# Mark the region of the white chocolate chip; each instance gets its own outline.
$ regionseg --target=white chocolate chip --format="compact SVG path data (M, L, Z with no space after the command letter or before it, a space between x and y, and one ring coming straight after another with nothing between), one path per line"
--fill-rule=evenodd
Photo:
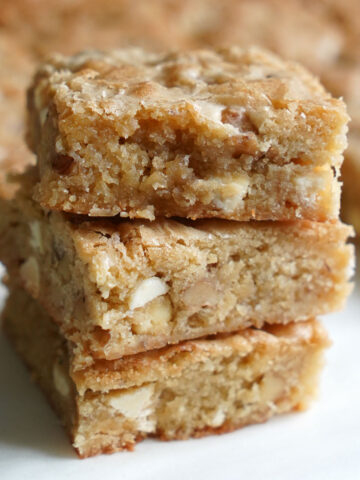
M194 105L195 109L204 117L209 120L218 124L224 129L226 130L229 135L234 135L238 134L238 129L232 125L228 123L222 123L222 113L224 109L224 106L213 102L206 101L202 101L198 100Z
M70 393L70 386L69 379L65 371L65 368L61 365L59 363L55 363L53 367L53 381L55 388L61 395L65 397L69 395Z
M218 427L224 423L226 416L224 411L220 408L215 412L215 413L212 419L211 420L210 425L213 427Z
M25 287L34 297L38 297L40 286L40 275L38 263L35 257L31 256L21 265L20 270L20 276L23 282Z
M148 278L142 281L136 288L133 292L130 298L129 306L131 310L142 307L146 304L152 300L157 297L165 294L168 292L169 288L165 282L158 277L154 276L155 277Z
M57 138L55 144L55 149L57 153L65 153L65 151L62 139L61 138Z
M221 123L221 118L223 107L223 106L212 102L204 101L197 101L194 105L195 109L202 115L206 117L206 118L215 122Z

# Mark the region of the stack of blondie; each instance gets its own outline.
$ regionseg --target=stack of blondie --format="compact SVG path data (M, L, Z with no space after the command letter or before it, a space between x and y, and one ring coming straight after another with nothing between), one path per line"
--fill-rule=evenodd
M71 57L53 56L38 70L28 95L29 143L37 156L37 165L18 179L19 189L12 199L2 200L0 253L7 268L10 293L3 315L4 328L65 424L80 457L131 448L138 441L151 434L168 440L223 432L265 420L275 414L304 408L315 392L327 335L315 317L342 308L349 292L353 250L346 242L352 231L338 220L340 189L338 177L346 141L348 115L342 101L332 98L306 70L257 49L227 49L153 55L137 49L84 53Z

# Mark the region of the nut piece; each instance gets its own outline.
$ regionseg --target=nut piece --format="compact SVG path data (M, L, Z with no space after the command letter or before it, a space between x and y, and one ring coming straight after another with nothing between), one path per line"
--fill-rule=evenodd
M156 298L147 304L144 309L134 312L134 316L131 318L132 330L137 334L159 335L168 333L170 326L170 322L172 315L172 306L170 300L165 296L161 296Z
M129 306L131 310L142 307L147 303L157 297L165 294L168 292L169 288L165 282L158 277L154 276L155 277L148 278L142 281L136 288L133 292L130 298Z
M112 408L128 419L135 420L139 429L145 432L150 432L155 430L155 423L148 418L152 412L151 404L153 403L154 387L153 383L148 385L134 388L130 390L114 392L108 393L108 401Z
M273 402L278 399L283 392L284 387L284 383L282 379L277 376L273 375L269 375L264 377L260 384L261 392L261 397L267 402Z
M238 175L231 178L219 178L218 180L220 184L217 190L217 196L215 197L214 204L219 208L227 210L227 209L231 210L235 208L241 204L246 195L248 191L249 184L249 180L247 176L243 175Z
M221 118L224 123L229 124L236 128L240 133L249 132L257 133L258 130L256 126L252 121L245 108L241 107L236 108L225 108L222 112L222 118Z
M217 289L215 279L203 279L193 284L186 289L183 294L183 299L182 299L186 309L191 313L195 313L205 307L211 307L217 304L219 297L219 293Z
M38 297L40 286L40 275L38 263L35 257L31 256L21 265L20 270L20 276L24 284L25 289L32 295L36 298Z
M62 396L67 397L70 393L70 386L69 379L66 373L64 366L58 363L55 363L53 367L53 381L55 388Z
M144 386L125 391L121 390L117 392L111 392L109 395L109 402L110 406L125 416L131 418L136 418L142 414L142 412L150 406L151 401L154 391L154 384Z

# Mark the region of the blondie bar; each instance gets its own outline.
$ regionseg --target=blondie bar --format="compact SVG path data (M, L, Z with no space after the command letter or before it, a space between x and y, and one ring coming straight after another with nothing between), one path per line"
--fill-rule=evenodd
M246 329L242 332L186 342L173 346L112 361L98 361L90 368L74 372L72 362L72 344L65 341L54 324L36 302L18 290L10 295L3 317L5 329L15 347L44 391L63 423L79 456L83 457L133 448L135 443L148 436L154 436L167 440L197 437L214 433L222 433L251 424L265 421L276 414L305 408L315 393L324 350L329 341L320 324L313 320L284 326L269 327L265 330Z
M214 217L237 220L262 219L284 220L301 218L321 221L337 218L339 209L340 186L338 175L345 147L348 116L342 101L332 98L314 78L298 65L284 62L269 53L256 49L245 50L234 47L215 51L202 50L185 53L161 54L147 53L139 49L122 49L105 54L97 52L80 54L72 57L53 56L39 69L29 93L29 141L38 158L40 178L35 197L46 208L96 216L120 216L153 219L157 216L178 216L191 218Z
M110 359L160 347L187 339L254 326L260 328L266 323L286 323L309 318L341 308L351 288L349 281L353 259L353 246L345 243L352 229L340 223L320 223L307 221L287 222L235 222L215 219L192 221L158 219L153 222L118 219L89 219L51 211L44 212L31 198L31 188L24 185L12 202L3 202L2 210L5 226L0 237L0 256L7 268L12 281L21 285L37 299L60 326L64 335L82 347L77 356L79 364L101 357ZM88 360L85 352L91 352Z

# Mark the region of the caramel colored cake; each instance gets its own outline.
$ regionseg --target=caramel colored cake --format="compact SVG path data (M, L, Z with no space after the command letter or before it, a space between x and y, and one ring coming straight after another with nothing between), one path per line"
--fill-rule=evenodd
M61 327L63 334L83 347L78 362L93 361L84 354L89 349L92 356L111 359L201 336L253 326L260 328L266 323L286 323L305 319L341 309L352 287L349 283L353 262L353 247L345 242L352 230L339 222L323 223L305 221L289 222L235 222L213 219L194 222L165 219L150 222L115 219L89 219L43 210L31 200L31 184L24 184L13 202L3 202L3 232L0 239L0 257L7 267L12 280L21 285L37 299Z
M332 98L320 85L318 81L298 65L284 62L269 53L256 49L233 48L214 51L200 50L187 53L151 54L139 49L125 49L106 53L85 53L72 57L54 56L39 69L29 93L29 119L30 142L38 158L40 178L35 197L43 207L94 216L108 216L117 215L153 219L158 216L178 216L191 218L212 217L237 220L335 219L338 215L340 191L338 172L343 160L348 119L343 102Z
M79 456L84 457L126 449L132 449L135 443L147 436L155 436L165 440L180 439L230 431L254 423L263 422L277 414L305 408L314 395L322 362L324 348L329 344L322 326L314 320L283 326L269 327L264 331L248 329L238 333L185 342L158 350L110 361L99 361L87 369L73 372L72 345L64 340L55 325L38 305L21 291L12 291L3 315L5 331L60 417Z

